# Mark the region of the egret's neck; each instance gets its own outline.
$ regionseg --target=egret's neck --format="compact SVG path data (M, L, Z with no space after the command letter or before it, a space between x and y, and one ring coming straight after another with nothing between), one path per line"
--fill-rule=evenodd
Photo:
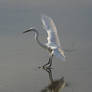
M35 39L41 47L46 48L48 47L46 45L41 43L39 39L39 33L36 29L35 32Z

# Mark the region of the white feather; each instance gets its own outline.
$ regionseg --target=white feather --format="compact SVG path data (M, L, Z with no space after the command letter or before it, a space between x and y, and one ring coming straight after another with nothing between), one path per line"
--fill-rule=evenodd
M56 27L54 21L49 17L45 15L42 15L42 21L43 27L46 31L48 35L47 39L48 43L47 41L47 46L52 48L53 49L53 53L57 58L58 56L61 60L65 61L64 51L61 49L60 41L58 35Z

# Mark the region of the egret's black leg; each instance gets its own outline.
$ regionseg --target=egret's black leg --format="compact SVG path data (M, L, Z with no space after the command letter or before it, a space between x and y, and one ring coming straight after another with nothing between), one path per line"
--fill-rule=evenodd
M51 67L52 63L52 56L50 56L49 59L48 63L47 63L42 67Z
M50 57L49 62L49 67L51 67L52 63L52 57Z
M51 63L52 65L51 57L49 57L49 61L47 63L40 67L40 66L37 68L43 68L44 70L51 69Z
M50 82L51 80L51 84L53 82L52 71L50 67L49 67L45 69L44 69L47 73L48 71Z
M50 56L49 59L48 63L47 63L43 66L46 66L50 64Z
M49 65L51 62L51 60L49 56L49 61L44 65L43 66L43 67L47 67L48 66L49 67L51 65Z

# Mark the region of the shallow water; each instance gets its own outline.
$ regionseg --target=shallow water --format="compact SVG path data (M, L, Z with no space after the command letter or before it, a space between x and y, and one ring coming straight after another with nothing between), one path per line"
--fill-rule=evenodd
M33 5L31 7L31 1L27 4L28 1L25 3L16 1L16 4L12 2L9 0L12 3L7 3L5 0L3 1L1 0L0 7L0 92L41 92L41 90L45 89L50 83L49 76L47 72L45 70L36 68L40 65L42 65L48 62L48 52L43 49L40 48L40 47L33 38L34 38L34 33L23 36L21 33L22 32L28 28L29 28L36 25L37 28L40 29L41 24L40 15L44 13L53 18L55 21L58 31L61 44L65 49L73 49L75 50L71 53L65 53L66 57L66 62L63 62L58 59L54 57L53 60L53 65L54 69L52 71L53 78L54 80L58 80L64 76L64 80L68 83L69 83L69 86L64 88L62 92L91 92L92 88L92 57L92 19L92 15L91 10L92 6L90 2L88 1L86 5L86 3L82 3L80 2L76 4L70 0L71 3L67 4L66 2L59 0L56 3L54 0L53 5L51 2L48 4L49 1L43 2L41 4L32 2ZM40 38L42 42L46 41L45 37L46 37L45 33L43 30L38 30L41 34ZM63 32L61 26L63 23ZM63 4L58 4L61 3Z
M44 51L46 50L41 49L37 43L30 40L20 39L19 39L12 37L2 37L2 39L0 41L1 42L1 46L0 51L3 53L0 53L0 91L2 92L6 92L7 90L10 92L30 92L28 91L35 92L39 92L43 89L50 84L50 82L49 77L47 72L41 69L38 69L37 66L45 64L48 60L48 53ZM66 60L66 62L62 62L56 58L54 56L53 61L53 67L54 69L52 71L54 81L60 79L63 75L66 82L69 83L69 87L65 87L64 90L66 92L71 92L73 87L74 92L81 91L85 91L83 92L89 91L92 89L91 85L92 83L92 79L91 81L92 76L91 61L91 56L89 55L90 49L89 47L87 50L83 51L79 50L75 52L66 55L69 57ZM3 42L2 40L3 38ZM88 49L89 51L88 53Z

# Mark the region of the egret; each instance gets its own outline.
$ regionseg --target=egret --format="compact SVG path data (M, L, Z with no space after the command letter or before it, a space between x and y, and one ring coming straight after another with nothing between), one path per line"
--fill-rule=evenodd
M23 34L31 31L35 32L35 39L40 46L45 49L49 51L49 57L50 55L48 63L47 63L43 66L46 66L51 67L52 63L52 59L54 55L55 56L59 58L63 61L65 61L65 57L64 52L60 44L60 42L57 31L55 24L51 17L45 16L47 15L42 15L41 17L41 21L43 26L43 30L44 28L48 36L47 37L47 43L44 44L40 42L39 38L39 34L38 30L34 27L32 27L29 29L23 32Z

